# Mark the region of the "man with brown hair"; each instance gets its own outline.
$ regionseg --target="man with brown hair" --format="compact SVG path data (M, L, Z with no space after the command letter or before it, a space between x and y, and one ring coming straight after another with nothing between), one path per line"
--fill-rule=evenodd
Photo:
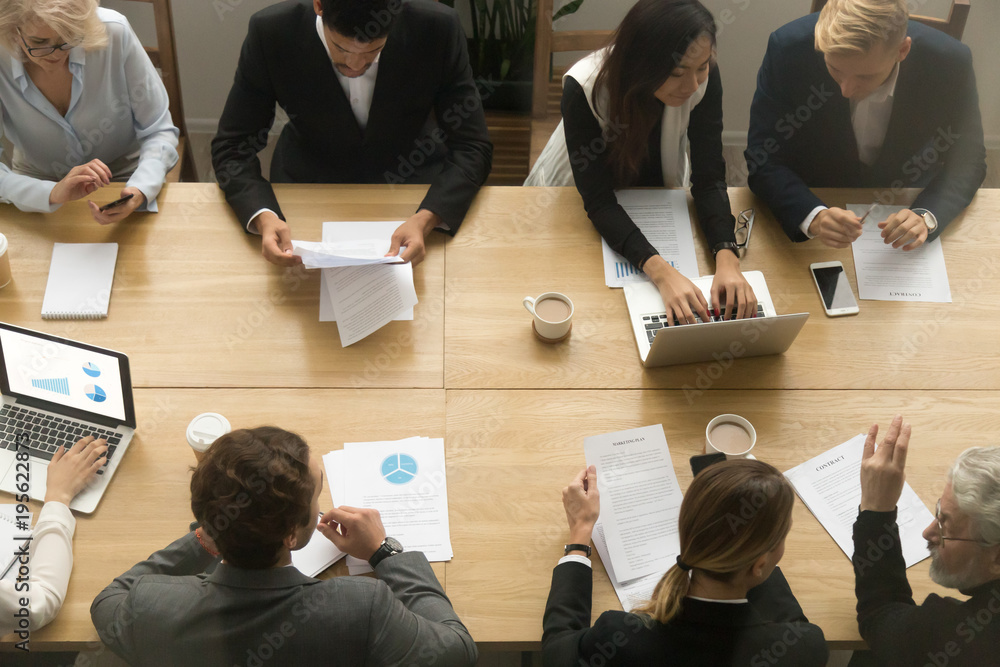
M825 245L845 249L862 235L861 218L842 208L828 207L809 188L879 188L875 198L882 204L903 204L907 207L877 223L885 243L906 251L938 237L945 226L966 208L986 176L985 146L971 52L966 45L934 29L908 19L907 0L830 0L821 12L793 21L772 33L759 74L751 111L747 151L748 185L768 205L791 240L804 241L817 236ZM921 189L911 203L906 189Z
M468 632L455 613L422 553L402 551L402 545L385 535L378 511L343 506L323 514L318 527L323 539L331 539L342 552L370 561L379 579L359 577L319 580L306 576L291 566L291 551L304 547L313 536L319 511L319 496L324 482L322 464L298 435L271 426L231 432L215 442L195 471L191 481L192 509L200 526L115 579L95 600L90 610L101 640L131 664L260 666L274 656L276 664L399 664L472 665L478 652Z

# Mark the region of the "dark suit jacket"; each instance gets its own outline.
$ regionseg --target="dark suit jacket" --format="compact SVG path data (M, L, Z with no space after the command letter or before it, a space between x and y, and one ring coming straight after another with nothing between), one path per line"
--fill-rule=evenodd
M748 592L747 604L712 603L685 598L680 616L665 625L641 616L618 611L604 612L591 628L592 569L582 563L567 562L555 567L543 621L543 656L545 665L572 667L600 664L629 666L657 664L690 667L798 667L825 666L829 654L821 629L808 622L778 568L766 582Z
M261 175L257 152L264 148L275 116L276 101L290 118L276 144L270 175L271 182L318 183L431 183L421 207L439 215L454 234L490 170L492 151L481 103L471 72L464 32L453 9L428 0L408 0L402 4L381 55L367 128L361 131L316 30L312 0L287 0L252 15L233 84L212 147L213 163L219 184L244 227L255 212L266 207L282 215L271 186Z
M857 612L860 633L881 663L890 667L908 667L912 665L947 665L951 667L1000 667L1000 579L961 592L972 597L965 601L930 594L920 606L915 605L907 579L895 512L860 512L854 527L854 550L853 561L856 577Z
M377 579L362 577L340 577L322 581L306 576L293 567L248 570L221 563L209 574L202 573L216 561L202 547L191 532L115 579L94 601L91 608L92 620L103 642L131 665L217 666L222 665L473 665L478 652L466 628L458 619L423 554L416 552L399 554L383 560L376 569ZM327 539L317 533L312 539Z
M969 203L986 176L985 148L974 72L969 48L939 31L911 21L907 27L913 48L900 66L887 133L880 155L870 167L860 161L850 115L850 104L826 69L823 54L814 49L814 30L818 14L812 14L787 24L772 34L758 76L757 89L752 103L747 153L749 187L768 204L792 241L807 240L799 227L809 213L823 202L808 188L882 188L876 199L885 204L905 203L899 200L902 188L924 188L910 207L929 209L938 219L938 229L928 237L932 241Z

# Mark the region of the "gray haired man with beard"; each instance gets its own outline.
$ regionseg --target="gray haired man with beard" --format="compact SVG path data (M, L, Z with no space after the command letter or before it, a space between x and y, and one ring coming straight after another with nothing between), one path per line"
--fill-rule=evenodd
M932 559L929 576L939 585L960 590L969 600L929 595L920 606L915 603L907 579L896 520L896 507L905 479L905 462L912 428L896 415L882 443L876 448L877 424L871 427L865 444L861 473L862 500L854 530L857 607L859 630L880 665L915 667L1000 666L1000 447L974 447L963 452L952 465L932 523L923 531ZM872 543L879 547L878 559L870 554Z

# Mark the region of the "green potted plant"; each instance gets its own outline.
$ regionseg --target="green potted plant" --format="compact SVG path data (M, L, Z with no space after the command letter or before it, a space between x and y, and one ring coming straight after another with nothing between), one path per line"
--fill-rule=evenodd
M471 19L471 34L468 38L470 59L474 75L486 109L530 112L537 8L537 0L463 0L467 5ZM553 20L575 13L585 0L571 0L554 13ZM447 5L455 8L455 0L440 0Z

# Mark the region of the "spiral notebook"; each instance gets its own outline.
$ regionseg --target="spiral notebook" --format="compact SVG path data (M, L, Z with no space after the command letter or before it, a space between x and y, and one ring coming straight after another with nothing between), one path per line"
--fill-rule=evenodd
M41 313L43 319L101 319L107 317L118 250L118 243L79 244L55 243Z

